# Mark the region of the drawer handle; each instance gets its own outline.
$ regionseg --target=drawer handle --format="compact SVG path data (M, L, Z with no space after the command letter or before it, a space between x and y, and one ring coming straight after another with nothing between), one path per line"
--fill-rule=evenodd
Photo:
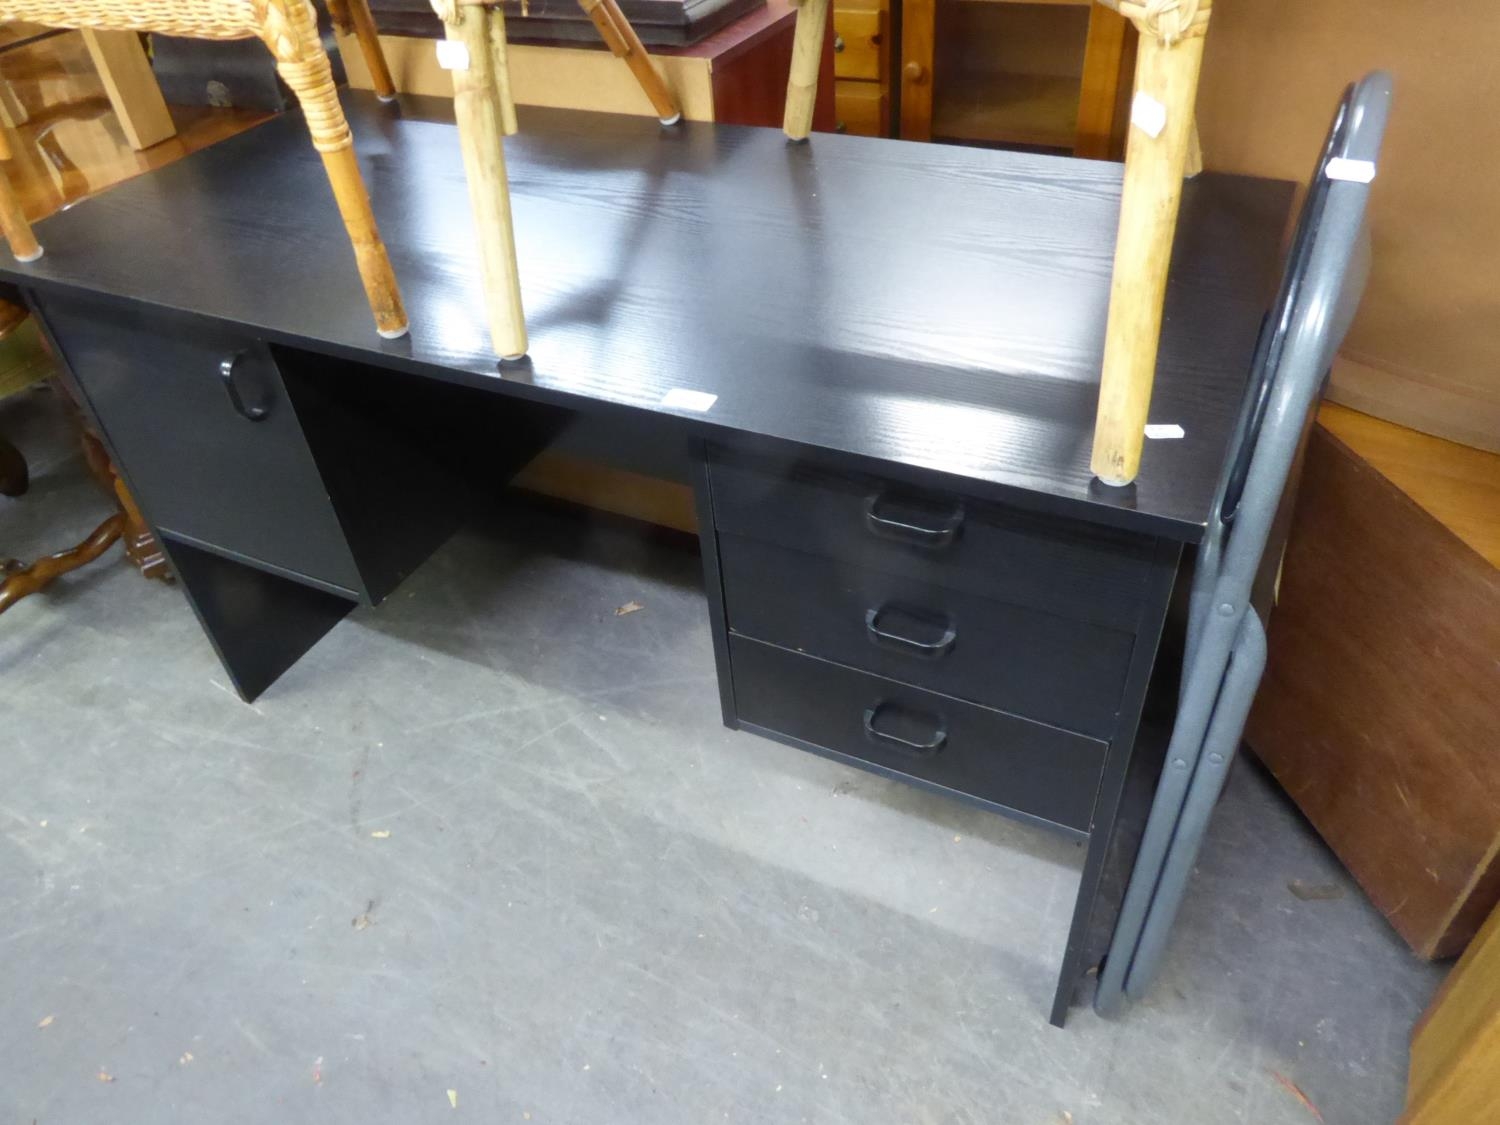
M243 417L252 422L262 422L269 414L269 402L263 401L247 403L241 392L236 374L240 361L245 358L245 353L239 352L220 362L219 374L233 409Z
M875 534L933 549L947 547L953 543L964 521L964 509L961 502L956 503L952 514L938 521L932 527L897 519L881 514L879 509L886 498L884 493L877 493L867 499L865 507L866 524Z
M894 748L900 752L917 757L927 757L935 754L943 748L947 738L947 731L940 716L930 716L936 729L930 739L923 742L912 741L891 733L879 730L875 724L881 713L892 707L884 701L864 711L863 722L865 734L871 741Z
M881 614L892 607L888 604L867 610L865 622L869 638L873 643L928 659L935 659L946 655L953 647L956 641L956 629L948 620L943 620L944 633L936 642L925 642L880 628L879 621Z

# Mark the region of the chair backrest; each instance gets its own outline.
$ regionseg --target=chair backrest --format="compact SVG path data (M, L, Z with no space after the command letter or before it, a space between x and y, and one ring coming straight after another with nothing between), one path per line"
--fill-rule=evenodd
M1305 426L1325 384L1330 364L1352 321L1369 273L1369 239L1365 224L1366 204L1386 126L1392 90L1390 76L1378 71L1346 89L1309 185L1275 303L1265 322L1257 346L1232 448L1200 554L1190 603L1189 660L1200 636L1212 601L1245 605Z

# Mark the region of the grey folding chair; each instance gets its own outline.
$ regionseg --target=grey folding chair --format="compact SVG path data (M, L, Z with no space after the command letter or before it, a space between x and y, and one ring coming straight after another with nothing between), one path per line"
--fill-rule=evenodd
M1166 760L1095 996L1095 1009L1103 1016L1117 1013L1125 997L1140 998L1154 980L1209 819L1226 780L1266 661L1266 641L1262 623L1250 603L1251 591L1303 432L1321 395L1332 359L1348 328L1368 277L1369 241L1364 224L1366 204L1388 116L1391 93L1390 76L1377 71L1346 90L1309 187L1277 299L1259 342L1234 444L1199 553L1191 591L1182 683Z

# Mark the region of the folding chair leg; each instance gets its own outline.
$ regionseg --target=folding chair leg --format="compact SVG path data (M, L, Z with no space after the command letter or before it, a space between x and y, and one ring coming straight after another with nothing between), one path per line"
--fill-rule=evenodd
M395 86L379 40L378 31L367 0L328 0L329 13L336 27L342 34L355 36L371 78L373 90L382 101L392 101L396 96Z
M42 255L43 251L34 234L4 169L0 167L0 227L16 260L22 262L34 261ZM9 137L0 129L0 162L8 164L12 156Z
M615 55L627 64L664 125L676 124L682 115L675 99L652 64L650 57L627 18L614 0L579 0L580 5L592 20L605 43Z
M469 66L451 71L455 95L455 114L479 248L487 316L495 351L502 359L518 359L526 353L527 344L503 144L504 35L503 14L496 9L457 3L444 22L447 39L465 46Z
M828 17L829 0L801 0L798 7L784 116L784 132L791 140L798 141L805 140L811 131Z
M1210 3L1202 0L1197 7L1197 23L1186 29L1141 26L1132 108L1091 467L1096 477L1105 484L1123 486L1133 482L1138 472L1156 364L1167 274L1193 129L1195 102Z

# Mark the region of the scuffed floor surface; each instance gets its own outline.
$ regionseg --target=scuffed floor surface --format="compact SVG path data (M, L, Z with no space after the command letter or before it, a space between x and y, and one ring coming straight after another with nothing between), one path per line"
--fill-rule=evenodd
M1160 987L1118 1023L1078 1008L1064 1032L1045 1023L1082 854L1074 844L721 726L696 556L613 525L510 515L464 531L379 610L354 613L253 707L236 699L179 591L143 580L113 554L0 619L0 1121L26 1124L504 1122L565 1123L884 1122L1044 1125L1316 1125L1294 1086L1334 1125L1389 1123L1400 1111L1409 1031L1441 975L1412 958L1266 777L1242 763L1218 814ZM106 510L39 394L0 405L0 425L34 458L35 490L23 501L0 500L0 553L29 557L78 539ZM1304 902L1287 888L1295 879L1338 897Z

